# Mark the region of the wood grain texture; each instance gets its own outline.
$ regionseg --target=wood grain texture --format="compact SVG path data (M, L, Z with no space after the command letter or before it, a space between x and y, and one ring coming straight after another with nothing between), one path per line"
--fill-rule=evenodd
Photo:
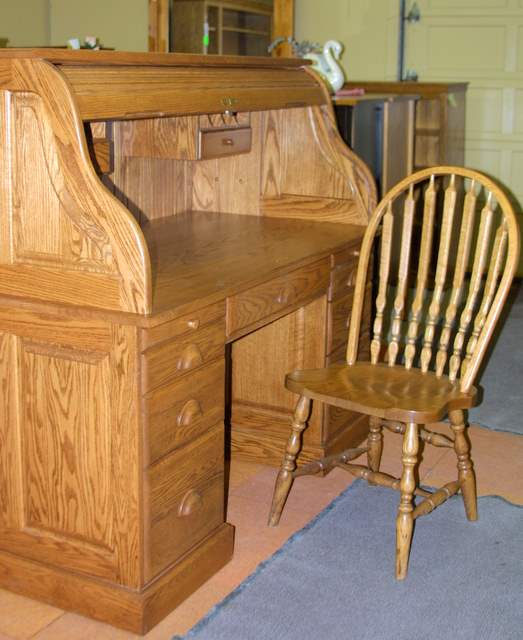
M277 411L282 416L284 427L270 417L265 425L256 424L255 429L267 434L274 433L284 435L287 430L286 418L294 408L295 398L281 384L287 372L296 368L320 366L325 362L325 347L323 339L318 340L318 336L324 336L326 331L326 301L324 295L312 302L248 335L232 344L232 404L231 419L233 438L236 429L248 430L252 424L248 414L260 416L266 411ZM322 408L319 402L314 404L305 441L306 445L316 446L323 441L322 424ZM266 344L275 345L270 351L266 349Z
M224 440L223 421L200 437L179 450L172 453L153 465L146 473L146 491L149 495L148 503L151 511L146 515L146 527L150 527L149 538L149 554L146 558L146 580L150 580L166 567L185 553L223 523L224 517L223 481Z
M242 330L255 325L263 320L285 314L290 309L305 302L310 299L320 296L325 292L328 286L330 271L329 261L326 259L274 279L268 282L231 297L227 298L227 309L226 332L229 337L236 335Z
M9 48L0 51L0 59L41 59L57 65L68 66L76 66L95 65L147 67L231 67L280 69L285 68L297 69L312 64L307 60L293 58L275 59L269 57L239 56L235 55L221 56L214 56L152 53L104 51L76 50L45 48Z
M272 39L274 40L279 37L287 38L294 36L294 27L295 5L294 0L274 0L273 4L272 31ZM288 57L292 56L292 46L288 43L284 43L273 51L273 56L278 57Z
M206 325L186 337L176 338L169 340L147 350L142 356L143 382L143 391L147 392L161 385L165 384L223 356L224 352L225 338L224 325L223 320L215 324Z
M227 157L208 159L204 159L192 165L193 176L192 191L192 209L196 210L249 215L259 215L259 205L260 179L262 156L261 142L263 114L252 113L250 117L251 127L251 144L249 153Z
M148 52L168 53L169 49L169 4L168 0L148 0L148 15L149 19L148 30Z
M405 421L411 418L421 423L433 422L439 420L450 410L470 407L474 405L475 388L465 393L445 378L438 378L435 374L427 373L421 376L417 370L409 370L399 367L393 369L386 365L365 363L361 362L349 367L335 365L327 369L323 369L290 373L286 380L287 388L295 392L301 388L312 397L337 406L387 419Z
M121 154L125 156L140 158L162 158L182 160L197 160L198 119L194 117L186 116L178 117L154 118L148 119L124 121L120 123L122 139Z
M145 453L144 463L149 464L174 449L202 434L211 426L224 418L224 399L225 365L222 358L214 363L186 376L181 380L176 380L172 384L161 387L146 395L144 402L145 406L148 449Z
M223 214L212 212L192 212L191 214L174 216L169 219L155 220L144 226L144 233L153 259L154 309L156 313L178 306L182 314L190 303L197 309L244 289L248 289L301 266L324 258L348 244L356 244L365 230L362 226L269 218L258 216ZM249 246L248 254L243 250Z
M231 445L232 455L239 455L243 460L255 462L263 460L265 464L277 467L281 464L282 454L287 440L291 413L282 413L259 409L250 409L246 410L240 405L237 410L237 414L242 426L233 431L231 437ZM359 445L366 437L369 429L367 416L361 415L352 420L349 424L345 423L346 428L341 429L332 437L327 438L324 443L316 444L304 443L298 455L297 460L299 466L329 455L337 454L345 449ZM268 432L265 427L270 419L277 427L277 433ZM309 430L304 431L305 441Z
M223 323L225 315L225 299L215 304L201 308L190 314L177 317L175 319L158 324L140 332L140 342L142 351L157 344L170 339L182 339L190 341L190 337L199 329L207 325Z
M108 623L139 634L144 634L159 622L172 608L180 603L229 561L232 555L233 541L233 527L225 524L184 557L181 562L171 567L157 580L140 593L112 585L106 582L92 580L88 581L74 573L58 568L43 565L34 561L18 558L9 553L0 552L0 585L10 590Z
M338 198L332 198L298 195L283 195L275 198L265 198L261 201L260 208L263 216L303 219L313 219L318 221L361 224L361 211L357 204L352 201Z
M134 118L183 114L220 113L232 107L238 111L255 111L270 108L286 108L311 104L323 104L325 98L317 82L299 69L271 68L271 62L269 58L265 67L252 74L248 69L226 66L207 69L202 65L195 67L158 66L140 67L98 65L95 70L90 66L62 66L62 71L73 88L82 119L93 119Z
M11 120L21 136L25 130L24 140L39 172L36 181L26 175L24 145L15 135L14 157L18 158L13 179L18 190L19 210L14 211L11 232L15 252L11 260L19 259L25 268L27 260L39 262L39 254L43 254L44 266L50 267L58 261L57 254L62 252L65 265L64 278L75 265L74 272L85 278L94 271L115 279L118 300L105 296L102 282L95 285L98 290L94 297L82 297L81 285L68 298L77 303L131 311L146 311L149 307L149 268L147 252L141 233L131 216L101 185L90 162L83 128L69 87L58 71L46 62L27 59L1 62L13 66L13 81L10 87L16 98L11 110ZM26 218L39 210L45 212L45 208L30 206L36 196L51 209L47 223L59 226L65 241L54 245L41 245L58 234L43 233L41 216L36 215L32 223ZM42 283L35 279L32 291L27 280L23 294L42 299L53 299L50 286L45 292L41 292ZM59 222L56 214L58 210L67 216ZM63 288L56 282L55 292ZM19 220L27 224L27 228L20 226Z
M8 377L6 405L11 407L2 428L2 438L10 446L4 453L17 463L4 467L10 478L5 486L19 487L20 493L17 502L9 501L10 513L5 515L2 525L1 548L59 566L65 558L68 566L82 573L98 576L131 586L139 586L141 577L135 554L139 546L137 461L139 440L135 402L137 390L136 369L136 330L106 326L106 349L101 340L95 351L89 339L82 345L83 330L81 323L53 341L44 342L52 325L49 317L34 333L41 341L15 336L28 333L27 315L23 316L18 330L15 313L7 327L15 332L9 338L10 349L2 361L2 375ZM56 335L64 323L58 320L53 328ZM118 458L126 450L126 457Z

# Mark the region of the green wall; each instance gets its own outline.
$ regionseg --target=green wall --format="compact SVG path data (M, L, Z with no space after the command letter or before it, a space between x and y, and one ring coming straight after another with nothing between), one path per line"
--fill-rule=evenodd
M53 45L64 45L69 38L77 37L83 40L86 35L98 36L104 46L126 51L147 51L148 43L148 5L147 0L49 0L50 8L50 40Z
M347 79L383 80L396 78L398 26L399 22L399 0L324 0L320 3L316 0L295 0L295 36L297 40L315 41L322 44L329 39L336 39L343 43L345 47L341 60Z
M49 0L0 0L0 38L9 38L8 46L22 47L27 46L44 46L49 44L50 27Z

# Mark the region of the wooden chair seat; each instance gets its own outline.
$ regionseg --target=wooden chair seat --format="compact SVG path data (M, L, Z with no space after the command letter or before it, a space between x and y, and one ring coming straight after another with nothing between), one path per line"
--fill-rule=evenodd
M338 364L322 369L294 371L286 376L285 385L289 390L301 396L325 402L331 405L390 420L426 424L440 420L452 410L469 408L474 405L474 400L477 394L475 386L463 393L458 383L452 383L446 376L438 377L432 372L423 373L420 369L407 369L398 365L391 367L383 363L357 362L352 365Z
M507 196L491 179L475 171L456 167L435 167L414 173L387 193L371 216L361 247L347 341L346 362L321 369L294 371L286 376L285 387L299 396L291 424L290 433L275 486L268 524L277 525L294 479L307 474L326 474L336 466L371 483L400 491L396 526L396 578L406 578L414 521L426 515L460 491L468 520L477 520L475 475L466 430L465 410L476 404L477 392L473 385L505 301L518 263L520 239L517 219ZM311 414L311 403L316 401L369 415L369 433L365 447L335 453L297 467L302 435ZM432 492L419 486L420 440L430 445L455 449L458 477ZM402 436L401 478L380 471L384 428ZM370 357L359 359L363 309L373 306L375 311L371 329ZM431 432L425 425L449 416L450 435ZM368 285L372 261L378 266L374 294ZM351 463L363 453L367 453L367 465ZM415 503L415 494L425 499ZM371 295L375 305L367 304Z

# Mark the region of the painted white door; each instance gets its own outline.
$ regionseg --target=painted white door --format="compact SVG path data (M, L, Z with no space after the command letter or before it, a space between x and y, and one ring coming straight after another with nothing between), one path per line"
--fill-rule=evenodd
M416 70L420 81L465 81L470 83L467 98L465 164L470 167L488 173L509 189L522 224L523 186L523 0L416 0L421 14L421 21L406 25L405 68ZM518 273L523 276L523 259ZM408 2L407 11L412 7L413 2Z

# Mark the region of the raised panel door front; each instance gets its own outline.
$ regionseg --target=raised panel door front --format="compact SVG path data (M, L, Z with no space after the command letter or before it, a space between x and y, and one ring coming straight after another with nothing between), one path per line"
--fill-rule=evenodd
M136 417L131 403L137 390L132 344L124 329L107 326L107 332L114 346L110 350L87 348L31 339L8 333L0 333L0 497L0 548L23 557L136 587L140 581L138 562L138 474L136 468L138 438ZM58 328L56 340L60 340Z

